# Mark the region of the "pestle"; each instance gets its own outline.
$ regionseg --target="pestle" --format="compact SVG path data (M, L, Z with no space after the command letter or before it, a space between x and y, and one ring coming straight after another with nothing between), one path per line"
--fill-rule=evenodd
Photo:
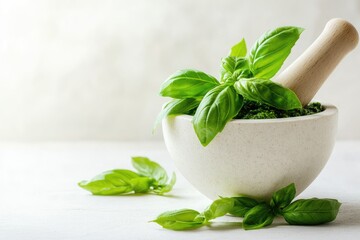
M355 48L358 42L359 37L357 32L353 25L342 19L336 18L329 21L320 35L306 51L299 57L274 80L285 87L289 88L295 92L300 100L303 106L307 105L315 95L324 82L342 59L345 55Z

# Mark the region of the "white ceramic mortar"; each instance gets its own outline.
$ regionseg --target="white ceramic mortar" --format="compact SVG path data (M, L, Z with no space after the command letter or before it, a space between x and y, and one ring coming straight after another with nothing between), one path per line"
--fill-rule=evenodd
M262 199L268 199L275 190L294 182L297 189L297 194L301 193L318 175L325 165L333 149L337 128L337 107L330 105L325 105L326 109L322 112L317 114L299 117L276 119L252 120L233 120L229 122L221 133L217 135L206 148L201 145L194 131L192 123L192 116L184 115L166 118L162 123L165 142L168 150L177 167L184 177L202 193L211 199L215 199L219 196L234 196L243 194Z

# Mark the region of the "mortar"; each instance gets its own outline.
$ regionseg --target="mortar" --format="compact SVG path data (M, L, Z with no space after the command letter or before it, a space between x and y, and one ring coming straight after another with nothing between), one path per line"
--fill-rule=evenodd
M215 199L221 196L235 196L243 194L262 199L268 199L274 191L291 183L295 183L298 194L308 187L321 171L330 157L335 141L337 126L337 108L332 105L325 105L325 111L311 115L291 118L252 120L239 119L228 122L223 131L205 148L201 145L194 131L192 124L192 116L184 115L173 117L167 117L162 123L165 143L170 154L180 172L202 193L211 199ZM355 28L349 23L341 19L333 19L327 23L324 30L316 40L297 60L278 76L276 80L296 93L304 106L308 104L326 79L345 55L357 46L358 34Z

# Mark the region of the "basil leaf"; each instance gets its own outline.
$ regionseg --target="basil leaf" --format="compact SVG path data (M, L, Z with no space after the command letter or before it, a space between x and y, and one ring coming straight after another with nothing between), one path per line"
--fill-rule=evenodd
M248 197L233 197L232 199L234 200L234 204L233 208L229 212L230 214L239 217L244 217L247 212L251 209L259 204L260 203L256 200Z
M154 193L161 195L163 194L171 191L176 182L176 175L177 174L173 173L171 179L169 183L163 186L155 186L154 191L153 189Z
M154 220L151 222L155 222L160 225L164 228L174 230L186 230L198 228L202 226L203 226L203 222L201 222L195 221L195 219L199 214L200 213L196 211L191 209L179 209L181 210L168 211L161 214Z
M154 125L154 130L155 128L165 117L173 115L187 114L191 113L189 112L199 106L200 100L196 99L186 98L188 99L175 99L165 104L162 110L158 116Z
M269 31L262 35L252 48L249 55L250 68L253 73L255 77L269 79L273 77L278 71L281 67L283 63L290 53L292 48L295 44L304 29L296 27L288 26L290 27L281 27L271 31Z
M272 196L272 198L270 202L270 206L274 209L279 212L281 212L283 208L287 207L292 201L295 197L296 193L295 183L291 183L291 184L275 192Z
M263 203L254 207L247 212L243 220L243 228L246 230L259 229L268 225L272 224L274 217L275 217L270 206L264 203Z
M232 86L221 85L209 91L204 97L196 111L196 112L193 118L193 123L195 131L200 141L203 146L207 146L217 134L223 130L227 122L237 115L242 106L243 98L237 94Z
M181 98L179 99L188 98L195 98L203 96L211 89L219 85L219 83L215 78L210 75L206 74L206 73L195 70L191 70L185 69L187 70L182 70L177 72L168 78L161 86L160 95L175 98Z
M301 199L296 201L292 203L282 211L283 216L288 223L294 225L314 225L321 224L333 221L336 217L338 213L341 203L334 199L320 199L315 198L311 199Z
M152 179L147 177L137 177L139 178L134 178L130 181L132 188L135 193L145 193L149 191L152 183Z
M234 205L234 200L231 198L221 198L216 200L209 206L208 206L200 216L204 216L205 220L208 221L209 221L218 217L224 216L225 215L230 212Z
M269 80L263 79L254 78L250 79L241 79L237 81L234 85L235 90L245 98L254 101L260 102L274 107L283 110L289 110L298 108L302 108L301 103L297 96L293 91Z
M160 185L164 185L166 184L168 180L168 176L165 170L157 163L150 160L149 158L145 157L132 157L132 164L134 168L138 171L140 175L147 177L152 178L156 181L155 186L156 184Z
M247 53L247 48L246 43L244 37L243 39L232 47L230 52L229 56L236 57L245 57Z
M117 169L113 170L107 171L96 176L89 181L82 181L78 183L80 187L91 192L92 194L97 195L114 195L128 193L133 191L133 187L131 183L132 179L141 177L133 171L127 170Z
M232 80L230 81L235 81L239 78L247 78L252 77L252 74L250 70L249 71L248 61L246 58L229 56L222 59L221 75L221 82L224 82L230 79Z

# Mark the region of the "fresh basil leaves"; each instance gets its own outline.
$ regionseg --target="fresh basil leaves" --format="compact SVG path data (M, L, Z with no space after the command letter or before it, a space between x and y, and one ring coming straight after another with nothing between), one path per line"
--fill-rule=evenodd
M182 70L177 72L171 76L162 84L160 93L161 95L178 99L191 98L201 97L205 95L209 90L219 85L217 79L205 73L199 71L193 70L187 69L189 70Z
M204 224L202 219L200 220L196 220L196 218L200 213L194 210L190 209L179 209L181 210L177 210L165 212L159 215L155 220L149 222L154 222L160 225L164 228L172 230L189 230L198 228L203 226Z
M285 219L289 224L296 225L314 225L326 223L334 220L338 213L341 203L334 199L320 199L314 198L312 199L300 199L292 203L282 210L282 214Z
M269 79L273 77L278 71L281 67L283 63L290 53L292 48L295 44L304 29L296 27L281 27L274 30L267 32L259 38L252 48L248 57L250 64L250 68L253 73L255 77Z
M261 79L253 78L249 79L241 78L234 84L235 90L245 98L249 100L257 101L261 98L261 102L281 110L289 110L302 107L301 103L295 93L289 89L281 86L281 85L265 79Z
M145 193L152 192L161 195L170 191L171 191L176 181L176 176L174 172L169 182L168 180L168 176L165 170L157 163L145 157L132 157L132 165L138 172L122 169L117 169L104 172L87 181L82 181L78 183L79 186L95 195L116 195L134 193Z
M244 217L243 222L243 227L246 231L247 230L259 229L272 224L273 220L274 220L275 216L272 209L268 204L264 203L261 203L247 211Z
M222 131L228 122L235 117L242 107L243 98L262 103L283 110L288 110L302 108L300 101L294 92L271 81L271 78L276 74L291 51L303 30L304 29L290 26L288 27L282 27L267 32L260 37L248 53L245 40L243 39L232 47L228 56L222 59L220 74L220 81L206 73L195 70L185 70L179 71L170 77L161 85L160 96L175 98L165 106L156 121L157 124L164 118L171 115L188 114L195 112L193 119L193 123L194 129L202 145L206 146L213 140L216 135Z
M247 230L259 229L271 225L276 216L283 216L286 221L292 225L314 225L327 223L333 221L337 216L341 203L334 199L319 199L315 198L309 199L300 199L292 202L296 194L295 186L293 183L273 193L270 202L264 201L258 201L249 197L243 197L221 198L216 200L201 213L190 209L184 209L166 212L160 215L153 221L165 228L172 230L188 230L208 225L212 219L229 214L243 218L242 227Z
M206 94L198 107L194 116L193 121L194 129L202 145L204 146L208 145L217 134L222 131L228 121L229 121L237 115L241 108L243 103L243 99L241 95L236 94L236 92L233 86L221 85L216 87L211 90Z

